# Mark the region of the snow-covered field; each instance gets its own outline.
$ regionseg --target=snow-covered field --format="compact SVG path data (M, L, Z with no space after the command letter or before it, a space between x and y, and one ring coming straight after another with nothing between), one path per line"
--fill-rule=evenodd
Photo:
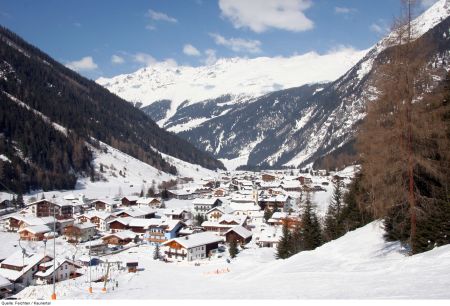
M102 283L93 283L94 291L92 295L87 292L88 285L86 276L57 284L56 291L60 299L192 299L389 299L435 299L450 298L450 279L447 274L450 269L450 246L439 247L429 252L409 257L404 255L399 243L386 243L382 237L381 222L373 222L313 251L303 252L285 260L274 260L274 249L260 248L252 248L243 251L228 265L224 257L202 262L200 266L188 263L166 263L152 260L152 247L146 246L137 247L116 255L110 256L109 260L138 261L141 270L135 274L113 272L114 283L118 282L119 286L113 290L110 284L107 293L101 293ZM18 298L49 298L52 286L28 287L18 294ZM101 271L95 272L101 275Z

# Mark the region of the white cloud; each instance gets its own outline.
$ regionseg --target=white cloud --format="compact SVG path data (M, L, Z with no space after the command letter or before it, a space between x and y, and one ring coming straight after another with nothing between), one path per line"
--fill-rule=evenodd
M353 8L343 7L335 7L335 13L338 14L344 14L344 15L348 14L355 13L357 10Z
M333 47L326 52L327 55L331 54L342 53L346 53L350 54L358 52L360 50L358 50L354 47L350 45L346 45L340 44Z
M112 55L111 60L112 63L115 64L123 64L125 61L123 57L116 55Z
M162 61L159 61L149 54L142 52L141 52L134 54L132 57L134 62L140 63L144 66L150 66L160 64L162 64L170 66L178 66L177 61L171 58L168 58Z
M389 28L385 21L381 19L379 21L371 24L369 28L370 28L371 31L376 33L380 35L383 35L389 32Z
M199 50L192 45L190 44L185 44L183 48L183 53L190 56L200 56L201 54Z
M86 56L79 60L66 63L66 67L76 71L89 71L94 70L98 68L98 65L96 64L91 56Z
M248 40L240 38L230 38L228 39L219 34L213 33L209 34L214 40L217 45L221 45L226 47L236 52L261 53L260 45L261 47L261 42L258 40Z
M156 27L152 25L148 24L150 25L148 25L145 27L146 29L151 31L156 30Z
M147 66L149 66L152 64L156 63L157 61L154 57L149 54L141 52L134 54L133 56L133 60L138 63L143 64Z
M261 33L271 28L297 32L309 30L314 27L314 22L305 16L304 11L311 7L313 1L309 0L248 0L219 0L219 5L222 15L231 21L235 28L248 28L255 32Z
M439 0L420 0L420 3L423 8L428 8L430 7L438 1Z
M179 21L173 17L167 15L167 14L160 12L155 11L150 9L147 14L152 20L159 21L164 21L173 23L177 23Z
M208 49L203 52L206 54L206 58L202 61L207 65L211 65L215 63L217 61L216 50L212 49Z

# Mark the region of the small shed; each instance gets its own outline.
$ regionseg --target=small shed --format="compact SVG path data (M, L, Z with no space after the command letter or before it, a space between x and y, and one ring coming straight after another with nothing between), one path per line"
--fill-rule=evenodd
M138 262L127 262L126 265L127 268L129 273L135 273L137 272Z

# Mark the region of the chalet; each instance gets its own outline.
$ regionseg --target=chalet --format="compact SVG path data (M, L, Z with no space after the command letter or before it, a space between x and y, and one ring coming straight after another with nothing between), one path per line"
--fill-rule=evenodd
M264 173L261 177L264 182L268 182L273 181L276 179L276 176L270 174Z
M67 227L64 230L64 234L67 238L68 243L69 242L77 242L75 243L90 241L97 231L96 229L96 225L90 222L86 222L84 223L77 223Z
M0 275L0 299L4 299L7 298L13 294L13 285L9 280L4 277Z
M281 187L284 191L293 192L301 192L301 185L299 181L295 180L290 180L292 181L283 181L281 185Z
M120 231L122 232L118 232L107 235L103 237L102 236L102 240L107 244L114 245L125 245L133 241L136 238L137 234L130 231Z
M95 200L91 203L95 210L100 211L112 213L118 208L118 203L110 200Z
M191 203L194 205L194 209L197 214L205 215L208 211L214 207L219 206L223 203L222 202L221 200L216 198L197 198Z
M267 223L273 226L282 225L283 220L287 218L287 213L281 212L274 212L272 216L268 219Z
M280 234L276 232L272 232L268 233L265 232L260 235L260 236L256 238L256 244L260 247L276 248L277 247L280 240L281 240L281 236Z
M236 226L226 231L225 236L226 242L230 243L235 240L238 244L242 245L246 244L250 242L252 238L252 232L241 226Z
M305 185L313 183L312 182L312 181L311 177L305 176L298 176L297 179L300 183L301 185Z
M137 202L138 205L141 206L148 206L152 208L158 208L161 206L162 202L156 198L140 197Z
M98 255L105 254L108 248L108 245L102 240L98 240L96 241L91 241L84 247L93 255Z
M175 220L153 219L156 221L154 225L150 226L144 237L145 237L150 244L159 244L169 240L177 237L179 232L186 225L179 220Z
M214 189L212 194L213 194L214 197L223 197L227 195L228 195L228 190L225 188L216 188L218 189Z
M262 190L275 189L280 187L281 183L282 182L276 181L271 181L267 182L263 181L258 184L260 189Z
M109 229L109 224L108 222L116 218L113 214L106 212L96 211L92 211L78 217L77 220L81 223L88 222L88 221L96 225L98 231L108 231Z
M77 273L77 269L81 268L81 266L67 259L57 258L55 265L53 260L43 263L39 264L38 271L34 276L40 283L49 284L53 281L53 277L55 278L55 282L59 282L80 276Z
M186 210L182 209L161 209L160 211L159 209L158 215L163 216L168 219L173 220L183 220L181 221L187 220L191 218L191 213Z
M31 212L37 217L43 217L54 216L58 219L67 219L73 217L73 206L69 203L65 203L55 202L45 199L37 201L27 204L27 207L31 208Z
M170 240L162 244L168 248L165 252L167 260L180 260L191 261L203 259L210 257L217 251L219 242L223 242L223 238L220 237L210 232L204 232L187 236Z
M258 215L261 210L260 206L253 204L255 203L239 204L231 202L230 207L233 211L233 214L239 216L247 216L251 218L252 217L256 215Z
M172 190L167 190L167 192L170 198L173 198L181 200L191 200L195 198L196 198L197 194L195 191L196 190L190 189L176 190L170 189Z
M139 200L139 197L135 196L126 196L121 199L121 202L123 206L130 206L137 205L137 201Z
M53 260L50 256L34 253L32 254L24 253L20 250L12 254L3 261L0 265L0 275L7 279L13 283L13 288L18 290L22 289L27 286L35 284L34 275L38 271L39 264Z
M203 227L208 231L215 232L220 235L224 235L229 229L239 225L240 226L246 226L247 218L246 216L224 215L220 217L218 221L214 222L210 221L205 221L200 225Z
M120 211L115 214L118 217L127 217L138 218L149 219L154 218L156 214L155 210L149 207L133 207L128 209Z
M0 199L0 210L6 210L12 206L11 201L8 199Z
M26 227L18 231L21 240L37 241L41 241L45 239L45 234L51 232L51 228L46 225L34 225L36 226L32 226Z
M204 232L205 232L204 228L200 226L188 226L190 227L185 227L181 229L178 233L178 237L184 237L190 235L199 233Z
M261 198L260 197L258 205L259 204L262 210L264 210L267 208L274 210L275 208L284 210L283 209L292 207L295 203L295 202L291 196L287 195L276 195L274 196L267 197Z
M130 221L133 218L129 217L120 217L118 218L113 219L109 221L108 222L108 227L113 233L121 231L128 230Z
M208 221L216 222L224 215L233 213L233 210L228 206L224 207L220 206L217 206L211 209L206 212L206 217Z

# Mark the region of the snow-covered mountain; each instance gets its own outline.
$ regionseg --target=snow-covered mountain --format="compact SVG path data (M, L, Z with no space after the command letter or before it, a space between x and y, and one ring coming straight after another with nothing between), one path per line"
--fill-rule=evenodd
M189 97L190 90L181 91L177 94L185 95L186 102L179 102L174 110L173 97L160 97L160 101L143 108L152 118L167 129L176 133L192 143L222 159L225 165L231 169L241 165L262 166L303 165L308 164L333 151L344 146L353 140L358 123L365 117L365 105L376 98L377 91L373 84L377 66L382 60L396 33L391 33L370 50L355 64L334 81L327 83L321 82L328 77L312 80L318 76L311 74L310 78L304 75L312 72L298 68L294 74L297 78L297 87L273 92L256 97L256 93L249 90L250 99L243 93L234 92L196 102ZM429 59L433 66L443 73L449 68L447 64L450 57L450 0L440 0L413 21L415 37L421 39L425 37L434 43L433 52ZM133 91L122 83L122 92L111 86L111 79L107 88L126 98L125 93ZM315 68L327 66L325 62L318 60ZM113 80L129 78L131 81L135 76L119 76ZM226 74L225 70L215 74L218 79ZM280 75L276 82L281 84L285 78ZM255 68L247 70L257 70L266 68ZM146 83L142 82L141 87Z
M142 106L147 106L162 100L170 101L166 114L159 122L161 126L176 113L180 105L185 106L194 104L198 102L219 97L225 95L232 95L234 100L241 100L245 97L257 97L267 93L310 83L332 81L344 73L364 56L367 50L360 51L349 48L342 47L323 55L313 52L290 57L260 57L251 59L241 58L232 58L220 59L214 64L197 67L185 66L178 66L165 62L156 64L149 67L140 69L134 73L121 75L111 78L99 78L97 82L112 92L133 103L142 103Z

